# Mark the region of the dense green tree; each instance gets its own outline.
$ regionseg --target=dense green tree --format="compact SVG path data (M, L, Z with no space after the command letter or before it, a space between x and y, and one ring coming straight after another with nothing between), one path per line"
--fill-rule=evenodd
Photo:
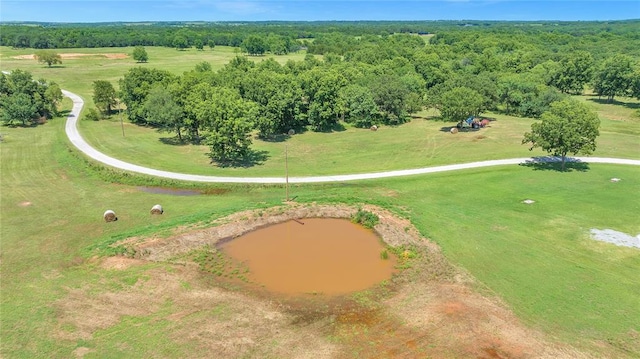
M203 50L204 48L204 43L201 39L197 38L199 39L194 40L194 47L198 50Z
M41 35L31 39L31 47L37 49L47 49L52 47L52 44L50 39L46 36L42 34Z
M279 55L283 55L289 52L291 46L289 38L279 35L273 34L269 34L266 40L267 45L269 50L272 54Z
M259 56L264 54L268 50L267 44L265 40L262 36L254 35L250 35L242 42L241 46L242 50L250 55L255 56Z
M631 96L636 98L640 100L640 69L637 69L632 77L631 90Z
M302 114L302 101L303 93L296 78L292 74L278 73L270 70L271 67L261 67L244 77L241 85L243 98L254 102L260 107L255 122L260 137L267 139L275 135L286 133L292 129L297 131L303 128L305 124Z
M251 151L250 147L252 143L250 134L252 125L243 118L238 118L221 123L217 130L209 133L206 138L206 143L210 148L209 157L220 165L223 166L238 164L247 160Z
M352 123L355 127L364 128L368 128L374 125L380 124L382 121L382 117L370 89L366 87L358 85L350 85L340 89L340 101L343 112L342 116L343 116L345 122Z
M391 74L386 75L378 76L371 80L370 87L373 98L378 107L383 123L390 125L398 125L409 121L409 113L407 109L407 99L410 92L398 76Z
M61 56L57 53L53 51L49 50L40 50L35 53L34 56L37 61L41 63L45 63L50 67L54 64L61 64L62 62Z
M564 172L567 154L589 154L596 150L596 139L599 134L600 121L596 113L592 111L584 104L572 99L566 99L552 104L550 110L542 114L541 121L531 125L531 132L525 133L522 144L530 144L530 150L539 147L553 155L561 157L562 168Z
M89 108L85 114L84 115L84 119L88 121L98 121L103 117L100 111L99 111L95 108Z
M195 70L197 72L208 72L212 71L212 67L210 63L206 61L204 61L197 64L196 63Z
M253 120L258 112L254 102L243 100L241 96L234 90L222 87L212 87L205 84L198 84L188 99L189 109L193 114L205 136L205 142L210 148L209 156L214 161L223 166L244 161L250 153L251 138L250 133L253 126Z
M51 82L47 87L44 93L44 97L47 108L47 112L51 113L52 115L57 116L58 114L58 106L63 99L63 93L58 84Z
M26 114L31 113L31 107L32 105L36 114L31 118L50 118L57 114L57 104L62 100L62 93L58 86L54 83L48 83L45 79L33 80L31 73L20 70L15 70L8 74L0 73L0 107L7 107L6 110L11 115L6 115L4 122L11 121L12 124L18 121L25 124L29 121ZM20 115L19 117L9 121L9 116Z
M149 92L155 84L160 83L167 85L172 82L177 78L167 71L154 69L149 69L142 67L136 67L129 70L122 79L119 80L120 93L122 102L126 105L126 112L131 122L138 124L142 124L146 123L146 118L143 106Z
M178 34L173 38L172 45L179 50L183 50L189 47L188 39L183 35L182 34Z
M111 113L112 107L117 104L117 98L115 89L111 83L111 82L104 80L98 80L93 82L93 100L96 107L100 110L102 114L109 116Z
M285 71L282 65L273 58L271 57L267 59L264 59L266 60L260 62L257 66L259 70L264 71L270 71L274 73L281 74L285 72Z
M346 80L344 76L334 69L324 69L319 67L316 67L304 73L301 79L305 98L303 102L307 102L307 119L308 123L314 131L330 131L337 125L340 113L338 103L340 89L346 85Z
M511 74L502 77L498 83L498 91L500 102L504 107L505 113L523 117L540 117L542 113L548 110L551 103L562 99L564 96L553 89L538 82L533 76L525 74Z
M609 102L613 101L615 96L624 96L629 94L630 86L632 82L633 72L631 56L623 55L616 55L605 60L595 74L593 84L594 92L599 96L606 96Z
M33 122L38 115L37 109L32 98L28 95L24 93L15 93L13 94L2 98L0 104L0 118L5 125L14 125L18 123L25 127L29 123Z
M142 46L136 46L133 51L133 52L132 56L135 61L140 63L144 63L148 61L148 55L146 49Z
M499 100L499 91L495 74L485 73L475 74L462 73L452 76L444 82L434 86L427 91L427 98L426 103L437 108L442 102L441 98L443 94L450 91L455 88L466 88L471 89L480 95L482 100L477 112L482 112L486 110L495 108Z
M30 43L29 38L26 34L18 34L15 38L13 43L12 46L16 48L25 48L29 47Z
M470 116L475 116L479 115L483 106L483 98L477 91L464 87L457 87L443 93L437 106L443 118L452 121L461 121Z
M592 55L585 51L577 51L569 54L560 61L558 68L552 79L552 84L564 93L575 94L581 94L586 84L590 82L592 78L594 61Z
M144 103L144 108L148 123L152 124L158 127L160 131L172 132L176 133L180 142L183 142L182 134L182 130L185 126L184 117L184 110L175 100L173 95L169 89L162 84L156 84L150 91Z

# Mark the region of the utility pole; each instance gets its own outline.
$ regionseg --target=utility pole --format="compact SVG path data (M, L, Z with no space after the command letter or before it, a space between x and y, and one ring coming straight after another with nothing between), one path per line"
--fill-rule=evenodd
M287 145L285 145L285 178L286 198L286 202L289 202L289 188L288 169L288 158Z
M122 132L122 136L125 137L124 127L123 122L123 120L121 112L121 103L122 102L118 101L118 108L119 114L121 125Z

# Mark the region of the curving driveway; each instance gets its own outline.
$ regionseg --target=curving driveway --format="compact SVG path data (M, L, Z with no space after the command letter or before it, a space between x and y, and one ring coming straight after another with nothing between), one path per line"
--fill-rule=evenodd
M285 177L227 177L198 175L169 172L140 166L122 161L104 154L89 145L81 136L77 127L77 122L84 103L81 97L64 89L62 93L73 101L73 107L67 119L65 130L68 137L72 144L89 157L106 165L124 170L159 177L179 180L201 182L238 183L281 184L286 182ZM517 158L498 160L492 160L459 164L383 172L343 175L307 177L289 177L289 183L305 183L338 182L404 176L484 167L525 163L559 161L553 157L542 157L540 158ZM604 163L634 165L640 166L640 160L592 157L574 157L570 160L593 163Z

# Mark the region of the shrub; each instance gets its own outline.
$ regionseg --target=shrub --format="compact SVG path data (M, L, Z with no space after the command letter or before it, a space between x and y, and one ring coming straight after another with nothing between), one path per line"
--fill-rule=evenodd
M359 208L357 212L353 215L351 220L353 223L357 223L365 227L370 229L374 227L379 221L379 217L374 213Z
M85 119L87 120L94 121L98 121L101 119L101 115L99 113L95 108L90 108L85 115Z

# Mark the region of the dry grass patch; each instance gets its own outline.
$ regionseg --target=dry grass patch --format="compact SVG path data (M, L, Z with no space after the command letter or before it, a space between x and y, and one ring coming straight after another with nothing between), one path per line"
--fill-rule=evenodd
M450 265L437 246L420 235L410 222L378 207L364 205L363 209L377 214L380 220L375 229L388 245L410 249L409 257L416 258L388 283L365 291L339 297L309 296L288 298L218 280L199 270L197 265L186 260L146 270L143 277L125 290L105 290L95 294L96 288L69 289L66 297L55 304L59 327L55 337L69 340L88 339L101 330L114 326L124 317L145 317L160 315L157 319L170 322L166 332L172 342L191 348L190 355L197 358L214 351L219 358L373 358L386 357L409 358L440 357L475 358L591 358L591 356L566 345L552 341L539 332L524 326L499 298L480 293L488 292L467 273ZM128 270L151 261L175 260L191 250L227 239L267 225L293 219L316 217L348 218L359 209L345 205L304 205L292 204L268 209L242 212L214 221L214 227L193 230L185 227L170 238L132 238L119 244L133 248L136 258L113 257L101 260L100 267L110 270ZM165 314L168 302L171 309Z
M89 57L97 58L118 59L125 59L129 57L129 55L124 53L104 53L100 54L78 53L59 53L61 59L77 59ZM35 59L35 54L27 54L23 55L12 56L13 59L24 60L31 60Z
M317 329L310 327L299 327L291 325L293 318L272 303L209 285L195 266L175 266L170 268L155 268L145 271L145 279L124 290L95 292L100 289L93 286L77 289L68 289L66 297L54 304L59 327L53 336L63 340L90 340L101 331L117 325L125 317L145 317L158 314L166 303L171 303L170 313L162 318L171 322L169 326L170 340L193 348L191 357L201 357L206 353L216 353L216 358L259 357L330 358L335 351L335 345L324 339ZM130 266L145 262L131 259L119 260L106 259L100 266L111 269L121 269L122 265Z

